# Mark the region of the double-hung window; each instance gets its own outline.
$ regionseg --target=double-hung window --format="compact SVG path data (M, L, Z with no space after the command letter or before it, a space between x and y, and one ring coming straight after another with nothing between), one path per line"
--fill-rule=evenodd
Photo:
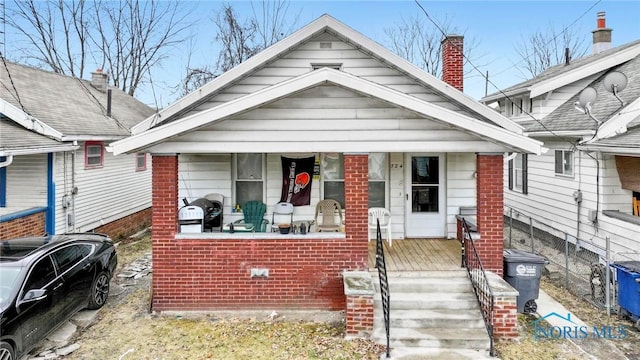
M387 167L387 153L370 153L368 161L368 179L369 207L380 207L384 208L386 204L386 191Z
M323 199L333 199L339 202L344 209L345 204L344 171L344 158L342 153L323 153L321 157L322 179ZM371 153L368 157L368 179L369 207L385 207L386 203L387 173L387 153Z
M527 177L528 169L528 158L527 154L518 153L515 158L510 160L508 166L508 185L510 190L518 191L524 194L528 193L528 183Z
M263 154L259 153L237 153L235 159L235 199L236 203L241 205L251 200L264 202L264 161Z
M147 168L147 160L146 153L137 153L136 156L136 171L145 171Z
M555 174L558 175L569 176L573 176L573 152L565 150L555 150Z
M332 199L338 201L344 210L345 206L344 170L344 158L342 153L323 153L321 156L321 166L323 182L323 199Z
M101 168L104 164L104 151L102 142L92 141L86 141L85 144L85 168Z

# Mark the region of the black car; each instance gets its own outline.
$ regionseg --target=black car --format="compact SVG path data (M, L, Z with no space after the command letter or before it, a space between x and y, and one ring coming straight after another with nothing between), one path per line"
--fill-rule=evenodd
M108 236L90 233L21 238L0 241L0 360L14 360L32 349L44 338L78 311L84 308L97 309L104 305L108 297L110 281L117 264L117 256L113 241Z

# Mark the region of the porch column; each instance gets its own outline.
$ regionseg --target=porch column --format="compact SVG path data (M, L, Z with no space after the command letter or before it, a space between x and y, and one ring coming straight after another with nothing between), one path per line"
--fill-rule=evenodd
M172 271L171 267L172 263L171 258L175 254L171 250L172 241L177 231L178 185L178 156L173 155L152 155L152 253L154 265L154 273L152 283L152 290L154 295L152 301L152 310L161 312L167 303L166 297L171 294L172 286L169 280Z
M367 261L368 257L368 238L367 234L368 230L368 154L356 153L344 153L344 160L345 184L345 226L346 240L353 251L354 260L357 264L361 264L360 269L368 269Z
M503 155L500 153L478 153L476 157L477 185L477 228L480 238L475 244L485 269L489 271L493 271L501 277L503 273L503 257L504 237L503 232L504 228L503 209L504 204L503 197L504 192L503 183Z

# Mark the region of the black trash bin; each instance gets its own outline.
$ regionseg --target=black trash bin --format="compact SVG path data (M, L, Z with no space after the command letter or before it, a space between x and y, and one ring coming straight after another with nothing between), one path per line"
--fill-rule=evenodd
M517 304L518 312L527 314L536 312L537 308L536 300L539 294L539 288L543 265L549 262L542 256L516 249L508 249L503 251L504 279L519 292L517 299Z

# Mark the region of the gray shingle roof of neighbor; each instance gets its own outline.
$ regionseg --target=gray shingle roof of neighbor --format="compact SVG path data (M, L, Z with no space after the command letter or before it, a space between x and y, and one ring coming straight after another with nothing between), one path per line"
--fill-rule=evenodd
M592 104L591 113L594 118L603 123L616 114L623 110L620 103L613 94L605 90L603 83L605 76L612 71L617 71L626 75L628 80L626 88L617 95L624 101L625 106L640 97L640 56L637 57L610 69L604 73L589 85L597 91L597 100ZM580 93L579 92L540 121L544 126L539 123L533 123L525 129L528 132L546 131L544 127L549 130L554 131L562 131L595 130L597 127L597 123L587 115L577 110L574 104L578 101Z
M112 91L112 108L111 117L106 116L107 98L107 92L102 92L92 86L90 81L58 74L27 66L5 61L0 68L0 98L8 102L60 132L66 137L80 136L85 137L102 137L117 138L130 135L130 128L154 113L153 109L115 87L109 86Z
M598 140L593 143L595 145L601 145L622 147L637 148L640 152L640 126L636 126L635 128L629 128L626 133L608 138Z
M504 89L500 92L495 92L486 96L485 98L491 98L496 96L503 97L501 93L515 93L513 94L524 92L531 86L561 74L564 72L578 68L606 57L636 45L640 43L640 39L632 42L594 54L571 60L569 65L565 65L564 63L553 66L547 69L534 78L525 81Z
M27 129L4 117L0 117L0 151L12 149L12 150L29 148L48 147L53 147L61 144L58 141L39 134Z

